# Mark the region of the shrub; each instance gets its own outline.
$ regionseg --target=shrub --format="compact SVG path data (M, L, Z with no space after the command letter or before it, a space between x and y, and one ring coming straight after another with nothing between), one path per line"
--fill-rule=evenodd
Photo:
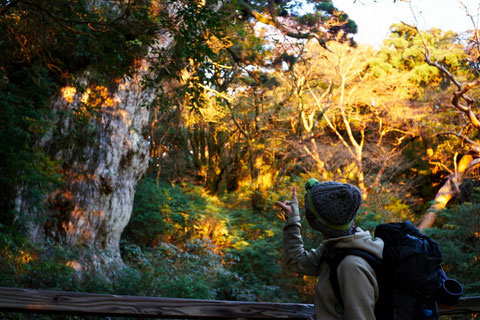
M467 295L480 295L480 261L480 203L476 198L477 202L469 203L464 203L440 212L438 222L438 226L425 231L430 235L438 242L444 254L445 263L444 268L448 276L456 279L462 283L464 287L464 293Z

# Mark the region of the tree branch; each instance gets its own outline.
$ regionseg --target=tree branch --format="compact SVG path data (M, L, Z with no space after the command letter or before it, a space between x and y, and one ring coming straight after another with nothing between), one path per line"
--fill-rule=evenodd
M416 30L420 37L421 37L425 52L424 51L425 62L431 66L435 67L440 71L444 73L448 79L454 83L457 86L458 90L454 92L451 102L452 106L465 114L468 118L471 124L480 131L480 121L475 113L472 109L475 103L475 100L465 94L469 91L469 90L480 85L480 80L471 81L465 84L457 80L455 77L444 65L440 64L438 60L434 62L431 59L431 55L425 40L422 34L416 26L411 26L405 23L403 23L407 26ZM462 98L466 103L466 105L459 103Z
M61 21L66 23L91 25L106 26L104 27L110 26L121 19L127 16L127 14L129 10L130 4L130 0L127 5L127 9L124 13L108 23L104 23L97 21L86 21L76 20L66 19L56 16L52 14L46 9L38 4L23 0L18 0L14 2L19 2L29 6L32 6L36 8L45 13L54 20L58 22Z
M251 139L249 135L246 132L240 125L237 121L234 115L233 114L233 110L229 101L227 100L225 100L227 106L230 111L231 116L234 123L238 129L247 140L249 142Z
M451 135L455 136L472 145L476 148L480 148L480 143L478 143L474 141L466 136L456 132L439 132L441 133L437 133L436 136Z
M443 209L454 196L459 193L459 187L468 173L470 172L472 167L478 165L478 153L473 150L463 156L459 162L456 171L451 174L448 179L435 196L433 203L426 212L419 224L417 229L421 230L432 227L437 217L439 211Z
M286 28L283 24L279 23L271 9L269 11L270 17L267 16L252 9L248 4L243 1L239 1L241 7L254 17L256 20L265 24L273 26L279 30L284 34L289 37L297 39L304 39L306 40L314 38L317 40L322 47L329 51L331 51L326 45L325 40L322 39L317 35L313 33L309 32L304 33L300 32L294 32Z
M10 8L17 4L20 1L18 0L13 0L11 1L2 8L0 10L0 16L2 16L6 14Z

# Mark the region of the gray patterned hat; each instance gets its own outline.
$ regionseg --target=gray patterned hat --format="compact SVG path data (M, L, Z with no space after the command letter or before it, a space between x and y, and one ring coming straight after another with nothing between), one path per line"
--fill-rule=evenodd
M305 195L305 205L306 217L311 227L324 233L331 238L349 235L353 233L353 221L360 207L362 199L360 190L356 187L352 185L331 181L320 183L314 179L310 179L306 186L307 192Z

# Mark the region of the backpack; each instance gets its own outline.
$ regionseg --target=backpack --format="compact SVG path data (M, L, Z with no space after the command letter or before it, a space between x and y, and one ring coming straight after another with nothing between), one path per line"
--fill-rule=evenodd
M439 319L437 300L449 305L454 305L464 290L456 280L448 279L440 267L443 260L442 252L437 244L430 238L419 231L411 222L407 221L402 223L389 223L376 226L375 237L381 238L384 242L383 256L381 260L362 250L350 248L344 249L336 249L328 253L326 260L330 268L330 280L336 299L342 308L343 302L338 281L337 269L342 260L348 255L355 255L364 258L375 271L379 287L379 297L375 306L375 313L376 319L388 319L411 320L423 319L434 320ZM449 290L445 289L444 283L449 283ZM453 287L451 282L445 280L453 281Z

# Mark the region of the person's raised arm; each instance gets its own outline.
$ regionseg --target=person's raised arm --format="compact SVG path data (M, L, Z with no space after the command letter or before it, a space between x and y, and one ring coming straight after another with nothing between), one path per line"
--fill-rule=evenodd
M304 248L303 241L300 232L301 225L300 222L300 216L298 202L296 192L296 187L293 188L292 200L284 201L285 202L277 201L276 203L283 211L286 217L286 223L284 227L283 238L286 264L288 268L297 273L308 275L315 275L320 261L320 253L315 248L307 252Z

